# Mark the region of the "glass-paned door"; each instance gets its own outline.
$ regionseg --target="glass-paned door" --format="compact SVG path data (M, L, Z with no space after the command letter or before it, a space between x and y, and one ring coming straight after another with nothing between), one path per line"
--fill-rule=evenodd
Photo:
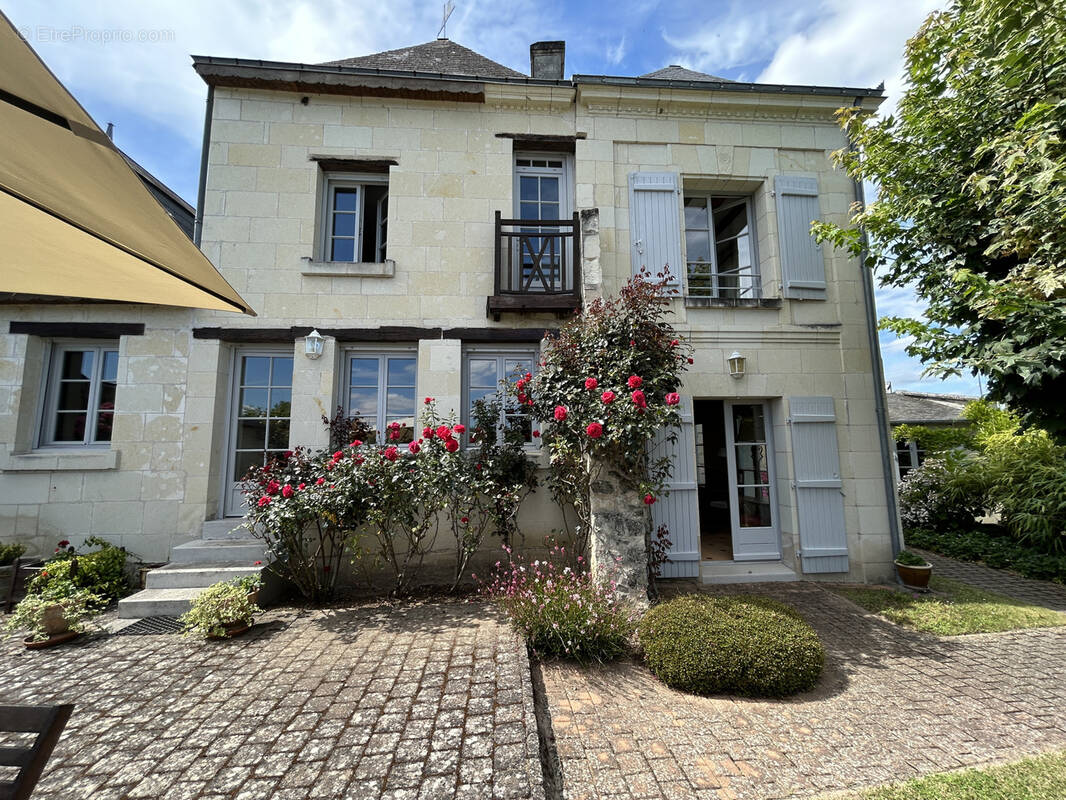
M727 454L731 500L730 504L734 560L775 560L781 557L777 520L776 495L773 470L773 449L766 405L761 403L725 403L725 422L727 437Z
M567 182L566 159L557 156L517 156L515 163L515 217L521 220L559 220L568 218L572 213ZM517 251L512 260L513 268L512 285L523 291L536 292L561 291L565 284L564 270L568 268L564 247L568 240L556 235L546 235L559 232L557 227L523 226L519 229L522 234L546 234L516 237L514 245Z
M500 391L502 380L512 384L527 373L532 374L535 360L534 355L506 354L477 354L469 354L466 360L466 387L467 407L466 420L469 436L473 436L477 423L475 413L477 402L492 402ZM502 436L506 430L516 430L525 444L533 444L531 419L527 411L520 406L515 398L508 396L503 399L503 403L496 421L496 436Z
M231 431L227 464L225 510L226 516L238 516L244 514L243 499L239 490L239 483L251 467L265 465L268 460L280 455L289 449L293 362L292 353L249 352L237 354L231 411Z

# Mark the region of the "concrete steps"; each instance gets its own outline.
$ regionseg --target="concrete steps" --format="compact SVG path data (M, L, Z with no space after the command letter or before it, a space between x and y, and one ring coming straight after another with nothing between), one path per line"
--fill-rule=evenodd
M154 616L179 616L189 610L192 601L205 587L185 588L147 589L119 601L118 612L119 618L130 619Z
M723 561L703 561L701 565L700 578L703 583L716 584L728 584L770 582L786 582L798 580L797 575L780 561L755 561L745 562Z
M146 589L204 588L218 582L247 577L253 577L262 573L262 566L249 565L245 562L235 562L196 563L194 564L172 563L162 568L153 570L146 575Z
M265 543L261 540L253 538L228 538L213 540L200 540L184 543L173 548L171 552L171 563L192 564L190 563L244 562L251 566L256 561L265 561L267 552Z

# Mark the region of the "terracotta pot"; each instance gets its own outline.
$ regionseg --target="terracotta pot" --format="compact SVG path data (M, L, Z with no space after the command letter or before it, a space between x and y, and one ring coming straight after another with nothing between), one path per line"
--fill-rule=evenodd
M241 635L252 627L252 620L244 620L224 625L225 633L221 635L208 634L207 639L217 640L230 638Z
M248 593L247 597L249 602L254 605L258 605L259 595L259 588Z
M71 640L79 636L81 632L67 630L67 631L51 636L47 639L40 641L36 641L29 639L24 639L24 646L28 649L42 649L58 645Z
M904 585L910 588L924 589L928 587L932 570L932 565L928 564L921 566L912 566L900 564L899 562L894 562L898 573Z
M46 633L51 637L68 632L70 626L64 614L63 607L59 604L54 604L45 608L42 614L41 623Z

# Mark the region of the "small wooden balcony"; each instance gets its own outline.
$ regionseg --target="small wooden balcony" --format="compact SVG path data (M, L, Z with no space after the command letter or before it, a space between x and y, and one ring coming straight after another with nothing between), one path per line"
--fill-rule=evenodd
M487 302L487 312L498 320L502 312L551 312L568 315L580 306L580 251L579 216L576 212L570 220L535 220L503 219L501 211L496 211L495 218L494 292Z

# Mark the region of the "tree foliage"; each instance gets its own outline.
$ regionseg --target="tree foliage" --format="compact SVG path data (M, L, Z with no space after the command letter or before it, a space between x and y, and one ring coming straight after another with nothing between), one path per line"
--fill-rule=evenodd
M1055 0L953 0L947 11L934 13L906 45L906 87L896 114L879 119L854 107L840 111L842 123L855 147L835 155L851 176L878 184L879 198L864 209L856 207L851 229L820 223L814 227L818 237L860 251L859 230L870 234L870 264L878 266L882 285L912 286L928 305L926 320L887 318L882 324L899 335L914 337L907 352L920 358L932 374L951 375L965 369L987 375L989 398L1007 403L1028 422L1041 425L1060 438L1066 435L1066 419L1059 413L1066 388L1066 53L1066 9Z

